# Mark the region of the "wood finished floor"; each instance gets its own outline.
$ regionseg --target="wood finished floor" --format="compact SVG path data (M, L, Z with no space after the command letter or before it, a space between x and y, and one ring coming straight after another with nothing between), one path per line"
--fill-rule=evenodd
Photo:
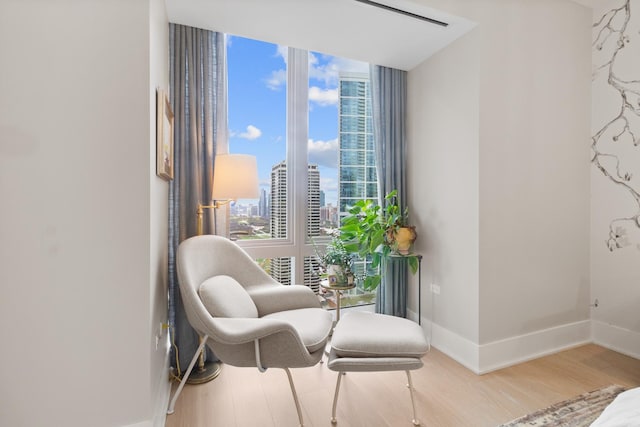
M424 356L424 368L412 372L418 415L423 427L493 427L517 417L579 394L612 384L618 384L629 388L640 386L640 361L594 345L587 345L480 376L476 375L435 349ZM165 427L242 427L246 426L269 427L298 426L298 420L285 371L273 368L262 374L251 368L237 368L225 365L220 376L213 381L202 385L187 385L178 400L174 414L167 416ZM402 372L385 372L381 373L348 373L342 382L337 410L338 427L357 427L411 426L411 405L406 383L406 375ZM329 427L336 374L322 364L309 368L291 370L303 410L305 426Z

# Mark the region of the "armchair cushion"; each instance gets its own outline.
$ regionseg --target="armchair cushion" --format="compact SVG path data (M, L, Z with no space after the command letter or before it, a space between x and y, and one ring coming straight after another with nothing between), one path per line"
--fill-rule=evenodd
M264 285L251 287L247 290L258 310L258 315L261 317L271 313L289 310L307 308L320 308L320 303L318 297L309 287L301 285L290 285L286 286L279 284L262 284Z
M254 318L258 318L258 311L253 301L245 289L236 280L229 276L223 275L218 275L205 280L200 286L198 292L203 304L209 313L215 317L233 317Z
M264 319L272 319L286 322L292 325L294 329L298 332L303 343L309 352L312 353L323 348L331 331L333 324L333 319L330 313L323 309L319 308L303 308L273 313L262 317Z

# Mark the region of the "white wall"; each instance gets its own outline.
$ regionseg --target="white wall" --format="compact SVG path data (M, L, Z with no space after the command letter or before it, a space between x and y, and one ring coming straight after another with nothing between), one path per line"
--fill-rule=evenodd
M422 306L423 317L465 340L477 343L479 334L479 183L479 43L473 31L408 73L409 94L408 105L408 161L407 168L411 219L420 232L414 249L423 255L423 289L429 289L429 283L441 285L441 293L438 297L423 291ZM455 345L439 335L437 329L432 342L443 351ZM448 352L467 365L474 365L474 355L470 361L453 349ZM416 302L412 299L408 308L415 313L419 311Z
M481 240L481 344L587 319L589 315L589 258L588 254L589 206L588 152L590 110L590 11L569 1L513 1L505 8L503 2L495 2L481 17L483 36L481 83L480 202Z
M640 221L640 147L640 119L636 116L640 111L640 96L625 92L628 101L636 110L635 114L628 108L622 118L620 114L623 100L621 92L633 88L633 84L614 85L608 80L640 81L640 0L630 0L629 15L624 9L614 16L610 11L626 4L623 0L600 1L594 8L593 23L602 23L593 29L593 66L596 71L593 80L593 100L591 132L595 142L594 158L591 165L592 198L591 203L591 261L592 295L599 300L599 306L593 310L595 341L636 357L640 357L640 265ZM611 28L618 30L622 29L627 19L624 44L618 45L621 36L617 32L607 38L606 23L613 17ZM636 138L636 146L630 132L623 132L625 123ZM604 66L615 57L612 67ZM623 179L626 174L630 174L630 180ZM636 92L639 86L635 83Z
M423 1L430 5L475 21L479 26L465 38L476 38L476 49L463 43L455 43L410 72L410 93L429 97L431 91L454 93L439 113L427 100L409 100L412 105L419 105L410 124L410 152L425 143L433 147L423 155L450 149L460 131L452 127L453 140L442 130L427 142L421 135L427 125L421 123L450 122L457 112L448 112L448 102L457 102L464 118L476 99L472 92L467 99L460 99L457 90L465 81L456 81L447 74L469 73L468 64L479 56L478 146L471 152L460 152L458 161L451 159L433 171L419 165L429 159L411 155L411 188L419 183L430 190L418 195L428 201L411 200L413 217L419 216L424 231L418 249L459 269L455 275L470 278L479 273L477 288L468 291L478 295L478 331L475 337L470 324L463 330L443 312L466 322L475 315L473 307L464 315L459 304L461 285L441 273L441 261L430 267L443 292L434 300L437 332L441 326L452 340L463 338L467 354L476 352L479 372L532 356L522 343L531 334L549 334L537 352L550 351L588 339L589 299L589 169L590 41L591 15L589 9L568 1L484 1ZM456 250L451 245L465 241L456 228L464 225L456 215L474 196L478 198L478 236L470 229L467 243L471 247L478 245L478 262L471 262L470 249ZM435 203L442 191L425 182L451 185L452 171L456 188L469 190L450 196L458 199L457 210L443 219L441 212L413 207ZM575 340L557 340L558 328L575 328L579 330ZM467 182L473 171L474 154L477 158L477 190ZM441 65L444 56L462 55L446 67Z
M169 25L164 0L150 0L149 55L150 74L149 91L149 127L151 137L149 141L150 193L150 204L151 208L149 225L150 235L149 247L151 259L149 264L150 284L150 308L151 312L149 328L150 334L150 396L152 404L153 426L158 427L164 425L170 390L168 379L169 363L168 334L166 329L162 329L160 325L168 323L168 270L168 183L155 175L156 165L156 88L163 88L168 94L169 84ZM156 335L160 344L156 347Z
M0 425L23 426L48 425L83 426L111 426L138 423L152 418L154 388L161 388L151 371L161 364L162 356L149 355L153 333L149 324L162 318L163 304L158 297L164 280L158 269L166 244L160 226L166 208L161 185L154 181L151 112L155 107L149 92L156 82L150 81L150 63L165 62L149 49L162 43L149 37L163 37L156 24L163 18L154 17L154 29L150 29L150 6L148 1L20 1L0 2L0 192L2 196L0 274L3 294L0 300L1 343L0 362ZM159 73L152 78L159 82L166 77Z

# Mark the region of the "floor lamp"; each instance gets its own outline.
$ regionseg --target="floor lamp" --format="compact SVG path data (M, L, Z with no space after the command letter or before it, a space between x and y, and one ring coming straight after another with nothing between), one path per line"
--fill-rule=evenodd
M205 209L213 209L215 219L215 210L235 200L242 199L254 199L259 197L257 165L257 161L255 156L240 154L224 154L215 157L213 182L211 199L212 203L208 205L198 204L196 213L197 219L197 235L203 235L203 213ZM219 362L204 362L204 347L199 356L198 364L189 376L188 383L193 384L201 384L212 380L219 375L221 367ZM200 344L203 338L200 337Z

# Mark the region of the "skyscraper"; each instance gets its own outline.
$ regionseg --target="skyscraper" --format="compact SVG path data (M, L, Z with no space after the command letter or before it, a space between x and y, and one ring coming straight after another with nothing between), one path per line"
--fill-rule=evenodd
M370 88L369 75L362 73L339 73L339 177L338 208L340 215L344 215L355 202L364 199L378 201L377 178L373 137ZM367 266L364 261L354 262L353 268L356 274L362 274Z
M317 165L308 165L307 202L307 236L311 238L320 235L320 199L321 195L320 188L320 173ZM304 284L309 287L318 294L319 290L320 279L317 274L318 267L314 257L304 257Z
M339 78L339 197L338 207L341 213L347 213L347 206L353 205L357 200L366 199L377 200L377 179L373 141L371 107L370 87L368 74L356 73L340 73Z
M258 207L258 216L262 217L263 218L269 218L269 207L268 194L266 190L261 188L261 192Z
M282 161L272 167L271 176L270 218L271 238L287 238L287 173L286 162ZM280 257L270 259L270 264L271 276L280 283L287 285L291 285L291 258L287 257Z
M271 176L270 218L271 238L287 238L287 232L287 171L286 162L282 161L272 167Z
M272 238L287 238L287 171L286 162L282 161L272 167L271 178L270 221ZM320 232L320 174L317 165L308 165L307 205L308 209L307 224L307 236L318 236ZM291 284L291 258L272 258L270 262L271 276L278 281L286 285ZM319 278L314 274L313 257L304 257L304 283L317 293L319 288Z
M310 237L320 235L320 205L321 207L320 198L320 173L317 165L310 164L308 167L307 202L308 209L307 218L307 236Z

